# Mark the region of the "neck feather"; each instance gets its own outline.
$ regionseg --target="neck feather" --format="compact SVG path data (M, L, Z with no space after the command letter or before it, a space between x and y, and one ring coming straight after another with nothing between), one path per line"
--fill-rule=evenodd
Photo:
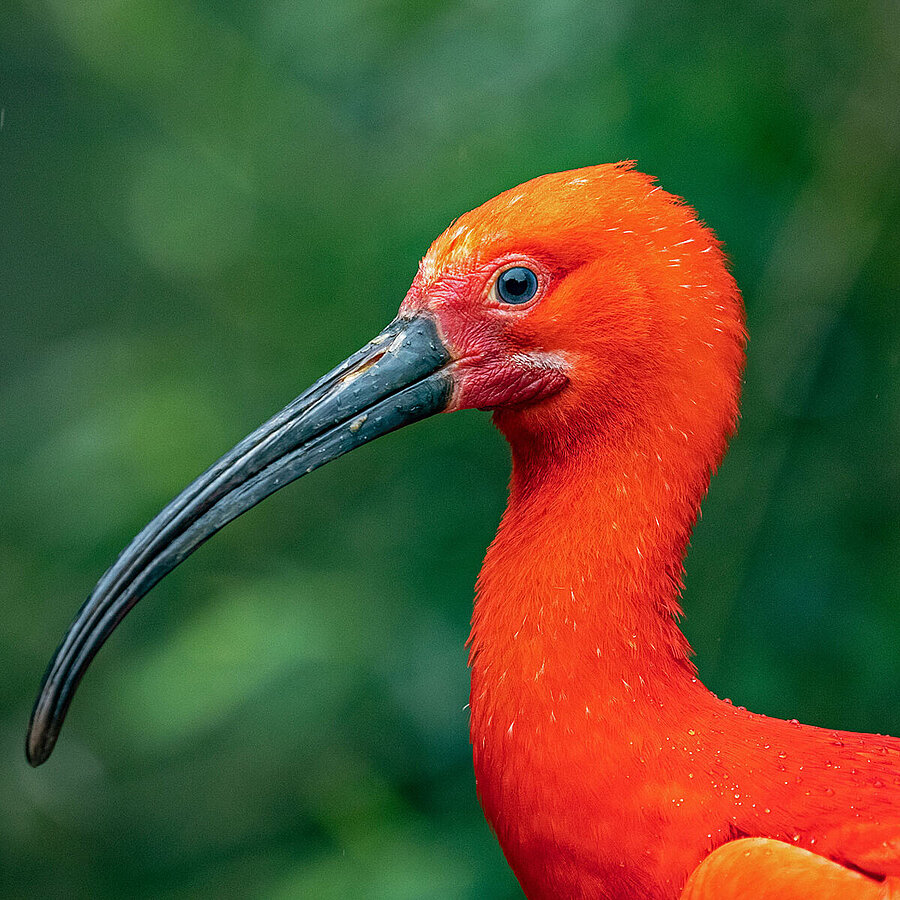
M672 693L678 684L696 684L689 646L677 624L685 549L716 458L685 445L685 435L651 427L618 445L588 442L576 452L552 453L530 441L513 442L513 472L508 506L479 578L470 644L473 732L498 713L512 720L519 711L539 705L543 696L558 704L554 689L565 688L568 697L591 703L598 697L636 694L653 703Z

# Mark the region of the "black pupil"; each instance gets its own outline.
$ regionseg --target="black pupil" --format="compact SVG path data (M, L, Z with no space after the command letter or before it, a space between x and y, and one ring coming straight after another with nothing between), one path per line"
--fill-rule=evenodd
M505 303L518 304L527 302L535 295L538 285L536 276L530 269L523 267L515 267L502 272L497 283L499 297Z

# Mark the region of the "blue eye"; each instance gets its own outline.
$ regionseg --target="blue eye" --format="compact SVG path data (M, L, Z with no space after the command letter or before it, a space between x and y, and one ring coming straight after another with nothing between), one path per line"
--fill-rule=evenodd
M531 300L538 291L538 282L537 277L533 271L524 267L518 266L503 271L499 276L496 283L497 295L502 302L510 304L522 304Z

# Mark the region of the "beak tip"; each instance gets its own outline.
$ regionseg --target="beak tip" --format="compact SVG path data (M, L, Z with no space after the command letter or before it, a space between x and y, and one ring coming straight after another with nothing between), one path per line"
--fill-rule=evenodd
M29 739L26 744L25 751L26 759L31 767L36 768L40 766L49 758L50 750L38 744L32 742L29 735Z
M52 728L47 727L46 722L39 722L36 715L33 715L27 732L25 746L25 756L30 766L36 768L43 764L50 757L56 742L56 734Z

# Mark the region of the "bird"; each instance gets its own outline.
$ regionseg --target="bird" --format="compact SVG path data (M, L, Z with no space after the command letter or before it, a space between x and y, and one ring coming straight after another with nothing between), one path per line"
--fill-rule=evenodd
M172 501L123 551L82 606L47 669L30 721L25 753L34 766L51 753L76 687L99 647L141 596L220 528L282 486L374 438L437 413L486 409L511 446L512 466L508 503L477 580L468 651L471 676L470 727L476 790L485 814L526 897L672 900L900 897L900 739L828 729L762 716L718 698L700 681L679 623L685 554L702 500L736 426L747 338L742 298L720 241L691 207L627 161L538 176L497 196L455 220L430 246L393 323L230 451Z

